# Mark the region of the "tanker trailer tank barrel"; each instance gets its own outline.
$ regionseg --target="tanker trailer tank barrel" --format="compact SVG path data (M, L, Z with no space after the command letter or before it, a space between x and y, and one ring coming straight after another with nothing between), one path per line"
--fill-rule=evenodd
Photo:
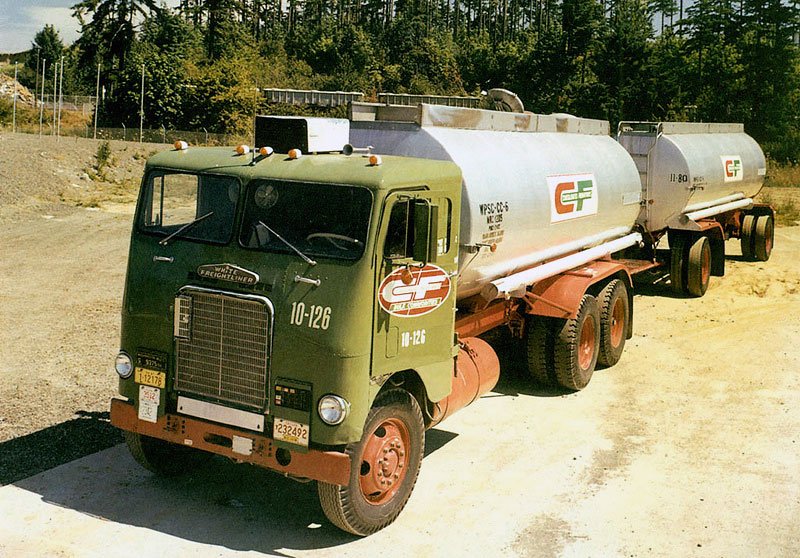
M488 283L480 293L487 300L492 300L503 297L508 297L515 293L525 289L532 284L601 258L639 243L643 240L640 233L632 233L621 238L595 247L542 265L529 270L523 271Z
M753 205L753 201L751 197L721 205L714 206L709 208L686 214L686 217L691 220L695 221L737 209L747 208Z

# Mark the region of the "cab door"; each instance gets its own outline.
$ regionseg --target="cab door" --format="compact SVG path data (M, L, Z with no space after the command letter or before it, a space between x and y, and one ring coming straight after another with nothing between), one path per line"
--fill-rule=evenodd
M429 398L435 401L449 393L453 366L456 289L458 213L452 195L442 192L422 190L389 194L384 205L379 232L379 244L376 256L376 299L374 319L372 375L377 377L408 369L416 370L426 384Z

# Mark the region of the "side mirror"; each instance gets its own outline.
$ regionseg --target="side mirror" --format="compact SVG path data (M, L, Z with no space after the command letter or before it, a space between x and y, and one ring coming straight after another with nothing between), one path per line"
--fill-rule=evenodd
M436 262L437 256L438 221L438 206L431 204L428 199L414 200L414 228L412 258L424 264Z

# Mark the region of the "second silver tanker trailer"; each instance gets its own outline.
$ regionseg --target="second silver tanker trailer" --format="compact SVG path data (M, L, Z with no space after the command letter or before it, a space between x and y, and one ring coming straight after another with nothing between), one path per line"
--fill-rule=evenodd
M131 454L149 470L169 475L189 470L202 455L213 453L317 483L321 506L332 523L351 533L367 535L392 523L409 499L421 464L426 430L492 388L500 375L497 354L479 335L503 327L525 340L528 368L535 379L577 391L587 385L597 363L616 364L632 331L634 274L663 265L655 244L665 233L689 248L687 277L693 277L697 238L713 243L730 234L751 238L755 254L767 211L743 214L756 184L744 152L725 145L721 155L739 155L748 187L740 197L714 192L709 199L675 199L642 187L639 175L647 169L609 135L609 123L568 117L422 106L355 105L351 121L259 117L256 137L261 149L194 148L182 143L148 161L134 220L122 314L121 348L115 366L120 378L120 396L112 402L111 422L124 430ZM690 170L674 169L691 184L702 184ZM656 227L651 226L663 203L672 204ZM345 144L371 145L376 153L362 153ZM711 165L705 172L706 183L717 180ZM703 219L713 206L715 224Z

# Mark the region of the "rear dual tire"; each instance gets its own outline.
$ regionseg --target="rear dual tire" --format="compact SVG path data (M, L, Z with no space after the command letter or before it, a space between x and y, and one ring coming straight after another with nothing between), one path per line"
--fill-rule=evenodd
M557 385L563 388L576 391L584 388L589 383L597 362L600 348L601 329L599 304L593 295L585 294L582 299L576 318L564 320L534 316L529 320L527 332L527 360L529 372L536 383L545 386Z
M698 297L703 296L707 290L710 282L712 253L709 238L705 236L701 236L694 238L683 234L670 237L671 248L670 263L670 281L672 289L676 294Z
M774 218L770 215L744 215L742 222L740 236L740 242L743 259L753 261L766 261L770 258L774 242Z

